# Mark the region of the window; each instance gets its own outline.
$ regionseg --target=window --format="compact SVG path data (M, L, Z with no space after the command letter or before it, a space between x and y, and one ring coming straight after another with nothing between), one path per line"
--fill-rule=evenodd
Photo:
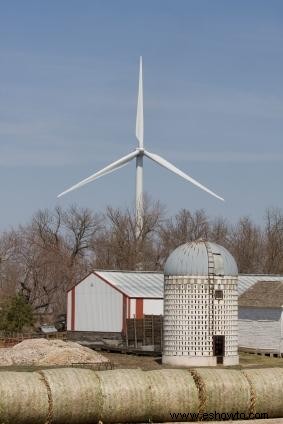
M223 259L221 255L222 254L214 253L213 252L214 264L214 274L216 275L223 276L224 274L224 264Z
M215 290L215 299L219 300L223 299L223 291L221 290Z

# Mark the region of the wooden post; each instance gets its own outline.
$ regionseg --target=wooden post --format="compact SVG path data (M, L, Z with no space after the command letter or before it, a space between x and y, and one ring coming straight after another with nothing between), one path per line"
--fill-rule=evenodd
M142 322L143 324L142 323L143 327L143 345L147 344L146 343L145 330L145 317L144 317Z
M160 341L161 353L163 350L163 320L161 318L160 316L160 319Z
M129 345L128 340L128 320L126 320L126 326L125 330L126 340L126 347L128 348Z
M152 314L152 344L154 347L154 317Z
M137 333L136 322L136 318L134 318L134 334L135 344L135 348L137 348Z

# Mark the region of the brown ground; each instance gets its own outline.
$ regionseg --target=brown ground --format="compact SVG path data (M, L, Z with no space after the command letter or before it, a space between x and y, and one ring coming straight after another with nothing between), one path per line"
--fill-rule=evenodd
M107 352L102 352L103 356L109 359L115 368L140 368L144 370L149 370L167 368L173 368L170 366L165 366L161 364L161 358L156 357L142 356L138 356L130 354L111 353ZM275 358L253 354L247 353L240 353L240 366L236 368L259 367L283 367L283 358Z

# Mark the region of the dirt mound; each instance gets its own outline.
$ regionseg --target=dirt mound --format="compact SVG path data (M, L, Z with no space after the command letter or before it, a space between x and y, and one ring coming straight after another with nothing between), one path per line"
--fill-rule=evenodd
M73 342L65 342L61 340L33 339L27 339L11 348L6 348L0 349L0 366L10 366L14 365L21 366L47 366L60 365L85 364L108 364L109 360L100 354L90 349Z

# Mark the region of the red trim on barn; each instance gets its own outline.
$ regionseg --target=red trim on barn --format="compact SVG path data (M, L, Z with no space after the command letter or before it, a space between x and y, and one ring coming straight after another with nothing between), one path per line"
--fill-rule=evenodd
M138 319L142 319L143 317L143 299L141 298L137 299L136 300L136 318Z
M131 300L132 299L128 298L127 313L127 318L130 318L131 316Z
M67 324L66 323L67 327L67 330L69 330L68 326L69 318L68 318L70 313L68 305L69 303L69 294L67 290L66 308Z
M75 287L74 287L71 292L71 330L74 331L75 329Z

